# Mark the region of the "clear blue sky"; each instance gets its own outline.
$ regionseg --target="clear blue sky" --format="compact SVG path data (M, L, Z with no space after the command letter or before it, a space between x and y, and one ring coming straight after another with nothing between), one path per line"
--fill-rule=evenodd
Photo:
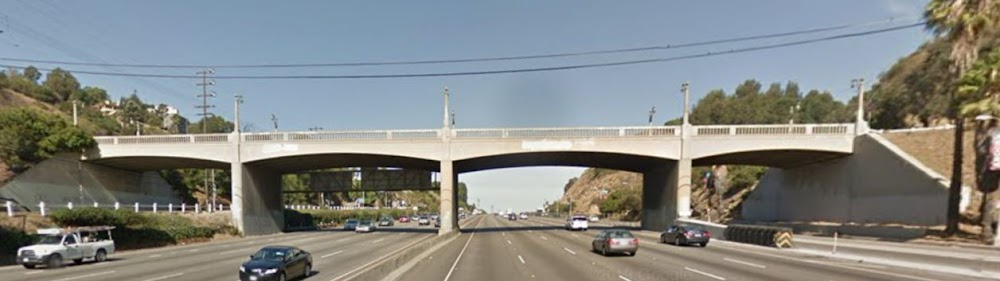
M228 1L86 1L21 0L5 1L0 16L0 57L119 63L198 64L302 63L440 59L584 51L682 43L788 31L920 15L926 1L887 0L811 1L630 1L628 6L616 1L338 1L239 1L240 6ZM458 128L646 125L648 108L656 105L658 124L680 115L682 99L678 89L683 81L691 81L693 102L716 87L730 90L745 79L756 79L765 83L795 81L804 89L824 89L843 101L851 97L850 79L864 76L869 82L930 37L919 28L871 36L789 48L674 62L582 70L485 76L366 80L217 80L214 113L232 118L232 95L239 92L246 97L242 119L260 131L271 129L270 113L278 116L280 130L304 130L315 125L329 130L438 128L441 124L441 91L446 85L451 89ZM519 209L537 208L543 200L558 198L567 179L580 173L579 168L521 168L473 173L460 177L471 186L470 197L481 198L483 205ZM460 71L573 64L674 56L778 42L788 39L770 40L662 51L577 58L492 63L346 68L246 70L216 69L217 75L290 74L362 74ZM199 90L190 79L145 79L76 75L83 84L105 88L116 98L137 90L145 102L172 104L193 120ZM68 69L84 69L100 71L193 74L194 70L161 70L63 66Z

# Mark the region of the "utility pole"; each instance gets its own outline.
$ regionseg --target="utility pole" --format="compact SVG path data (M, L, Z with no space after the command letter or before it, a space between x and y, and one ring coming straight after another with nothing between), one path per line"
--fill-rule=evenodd
M684 98L683 121L682 125L686 125L690 124L689 121L689 112L690 114L689 105L690 99L689 90L690 86L689 82L684 82L682 85L682 89L681 89L684 95Z
M202 94L197 96L202 98L202 105L195 107L202 109L202 113L198 114L202 117L201 125L203 134L207 133L207 118L215 115L207 111L212 108L216 106L208 104L208 97L216 97L214 92L209 92L208 87L212 86L216 83L208 78L209 75L214 74L214 70L210 69L205 69L196 73L202 76L201 82L195 84L202 88ZM205 180L205 187L209 189L209 183L211 186L211 203L210 212L214 212L216 208L216 192L214 176L214 169L208 169L209 175Z

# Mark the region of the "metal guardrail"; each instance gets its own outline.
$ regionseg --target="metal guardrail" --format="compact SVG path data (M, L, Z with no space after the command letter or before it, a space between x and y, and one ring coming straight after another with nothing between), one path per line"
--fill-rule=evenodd
M680 126L661 126L657 127L588 127L566 128L511 128L489 129L457 129L450 131L454 139L521 139L544 138L636 138L659 137L680 137L682 129ZM384 130L362 131L327 131L244 133L240 136L243 142L325 141L405 140L433 140L442 138L442 130L431 129L427 130ZM826 135L845 135L854 133L854 124L802 124L800 125L727 125L693 126L693 137L750 136ZM233 141L230 134L206 134L204 135L161 135L139 136L108 136L94 137L100 145L207 143L223 143Z

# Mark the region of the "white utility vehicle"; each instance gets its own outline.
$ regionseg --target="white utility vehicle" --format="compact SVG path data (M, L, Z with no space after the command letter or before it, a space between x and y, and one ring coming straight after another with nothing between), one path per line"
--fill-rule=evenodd
M96 226L92 227L39 229L37 233L41 235L39 242L33 245L19 248L17 252L17 262L26 268L31 269L43 264L49 268L60 268L66 260L71 260L78 264L82 263L84 259L93 258L95 262L102 262L107 260L107 256L115 252L115 245L111 235L112 226Z

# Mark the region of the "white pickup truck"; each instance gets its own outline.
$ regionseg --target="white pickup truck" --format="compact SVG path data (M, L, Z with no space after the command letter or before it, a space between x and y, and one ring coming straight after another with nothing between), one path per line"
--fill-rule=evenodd
M31 269L39 265L44 265L50 268L57 268L62 266L64 261L71 260L78 264L85 259L93 258L96 263L106 261L108 254L114 253L115 245L111 235L112 226L99 226L97 227L87 227L59 229L41 229L37 232L42 235L40 241L33 245L19 248L17 252L17 262L26 268Z

